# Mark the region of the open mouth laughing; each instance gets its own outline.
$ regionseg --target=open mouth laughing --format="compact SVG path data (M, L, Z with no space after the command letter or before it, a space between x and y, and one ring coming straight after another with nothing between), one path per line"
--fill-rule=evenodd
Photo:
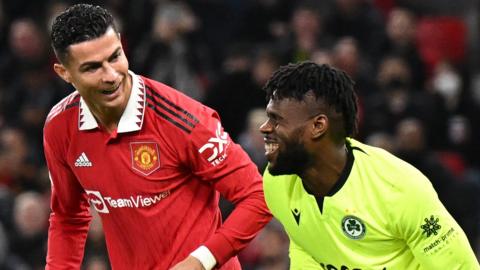
M269 142L265 142L265 155L270 155L274 153L278 150L279 146L279 144L277 143Z
M121 83L120 83L114 87L110 89L101 91L102 94L107 95L111 95L117 92L119 89L121 85Z

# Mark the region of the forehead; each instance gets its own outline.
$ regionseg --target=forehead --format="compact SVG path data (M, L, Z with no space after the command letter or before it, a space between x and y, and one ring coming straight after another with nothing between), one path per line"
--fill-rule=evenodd
M282 99L270 99L266 109L267 114L279 116L285 119L294 119L308 115L311 110L309 107L309 103L304 100L299 101L293 98L286 98Z
M69 46L69 58L72 63L76 63L80 64L84 62L95 61L102 61L110 56L121 44L119 36L113 28L109 28L105 34L97 38L91 40L85 41L75 44Z

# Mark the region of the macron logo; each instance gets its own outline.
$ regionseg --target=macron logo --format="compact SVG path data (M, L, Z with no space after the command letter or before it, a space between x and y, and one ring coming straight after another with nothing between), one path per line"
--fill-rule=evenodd
M85 153L86 152L82 152L80 156L76 159L76 161L74 165L76 167L91 167L92 165L92 164L89 160Z

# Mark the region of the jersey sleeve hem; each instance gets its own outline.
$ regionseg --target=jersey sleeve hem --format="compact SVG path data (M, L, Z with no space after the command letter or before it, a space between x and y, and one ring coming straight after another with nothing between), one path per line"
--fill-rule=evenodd
M223 264L227 261L233 256L234 256L236 252L233 246L228 240L227 238L220 234L216 234L216 235L206 242L205 245L210 251L215 258L219 266Z

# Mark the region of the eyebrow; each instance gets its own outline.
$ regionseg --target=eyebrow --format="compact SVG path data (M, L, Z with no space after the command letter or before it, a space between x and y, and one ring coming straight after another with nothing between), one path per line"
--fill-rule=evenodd
M267 117L277 119L277 120L279 119L283 119L283 117L276 112L270 109L267 109L266 111Z
M101 61L89 61L84 63L83 63L79 66L79 70L84 70L89 67L99 66L101 65ZM120 46L115 49L115 50L108 58L109 61L113 59L121 50L121 48Z

